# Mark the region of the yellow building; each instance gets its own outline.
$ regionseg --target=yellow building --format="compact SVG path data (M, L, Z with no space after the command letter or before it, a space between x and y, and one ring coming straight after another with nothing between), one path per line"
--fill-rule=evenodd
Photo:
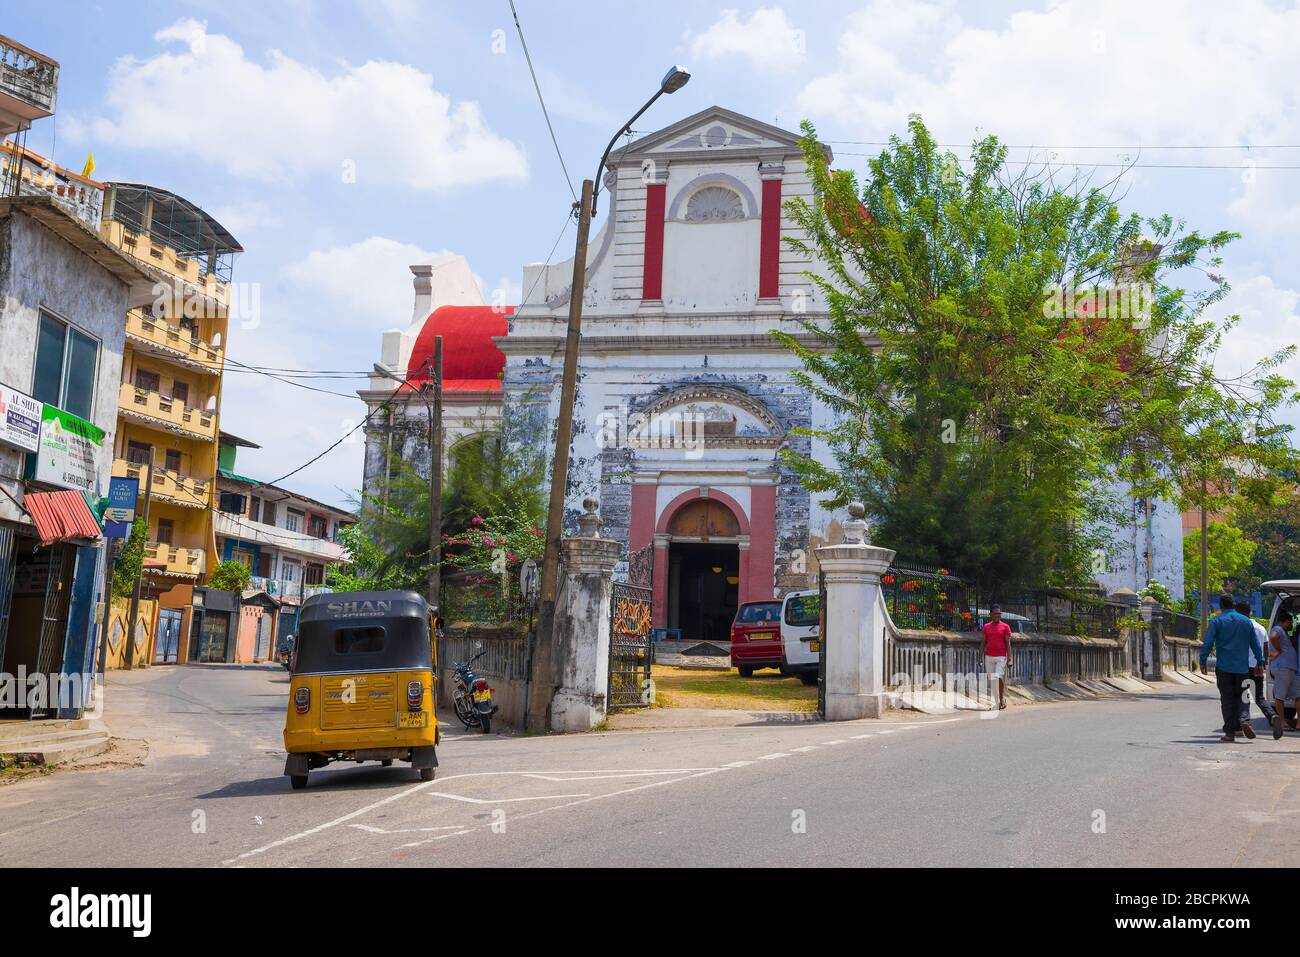
M142 596L159 598L161 612L154 662L187 661L193 589L217 563L212 507L217 467L221 390L231 297L231 267L241 247L219 222L192 203L164 189L140 184L108 183L100 229L103 238L141 262L157 280L153 304L128 312L112 475L139 477L141 494L137 515L144 509L147 483L149 531Z

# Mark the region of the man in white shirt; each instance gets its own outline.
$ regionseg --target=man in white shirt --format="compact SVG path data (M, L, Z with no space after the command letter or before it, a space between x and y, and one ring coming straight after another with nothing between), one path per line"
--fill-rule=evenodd
M1274 712L1264 692L1264 679L1262 670L1256 673L1255 669L1259 664L1252 651L1247 650L1248 664L1252 670L1254 686L1254 699L1271 727L1274 723ZM1236 603L1235 610L1249 619L1255 630L1262 649L1268 647L1268 630L1251 616L1248 603L1240 601ZM1250 701L1243 700L1241 704L1241 722L1248 722L1250 715Z

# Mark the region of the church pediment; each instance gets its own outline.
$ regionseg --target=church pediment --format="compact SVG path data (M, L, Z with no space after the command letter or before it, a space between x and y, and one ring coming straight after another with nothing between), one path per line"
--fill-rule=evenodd
M646 136L611 154L611 162L616 163L651 154L657 155L764 152L791 152L799 150L799 135L729 110L715 106L688 117L668 127Z

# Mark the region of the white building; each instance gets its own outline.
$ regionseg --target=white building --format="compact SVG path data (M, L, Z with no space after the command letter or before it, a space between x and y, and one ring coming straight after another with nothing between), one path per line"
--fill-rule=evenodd
M792 197L814 198L798 135L716 106L635 141L610 156L598 207L604 222L589 244L566 524L573 527L584 496L598 496L606 535L626 542L632 578L652 577L654 626L681 628L687 638L725 639L737 602L768 599L814 582L813 547L839 538L837 524L778 457L785 447L829 461L825 443L794 432L801 427L830 428L834 417L792 379L800 361L770 335L776 329L804 338L801 320L827 315L826 305L804 272L814 265L781 240L802 235L782 206ZM476 295L463 287L430 297L417 272L415 321L407 331L385 333L382 365L387 373L416 382L433 335L443 334L447 371L449 444L470 430L463 425L468 407L515 445L548 456L557 418L572 269L571 261L524 267L524 301L512 311L464 301ZM361 394L374 414L367 435L365 489L381 495L393 456L427 463L427 412L411 389L379 374ZM395 400L391 414L375 412L385 400ZM473 400L455 403L462 390Z

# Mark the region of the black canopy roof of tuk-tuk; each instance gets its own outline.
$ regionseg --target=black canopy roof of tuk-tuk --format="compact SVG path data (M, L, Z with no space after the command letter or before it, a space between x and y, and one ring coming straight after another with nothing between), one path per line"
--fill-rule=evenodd
M308 674L392 670L429 669L433 659L427 601L417 593L410 591L370 591L323 594L310 597L303 603L296 647L295 674ZM343 652L340 637L343 633L376 628L383 630L382 646L375 651Z

